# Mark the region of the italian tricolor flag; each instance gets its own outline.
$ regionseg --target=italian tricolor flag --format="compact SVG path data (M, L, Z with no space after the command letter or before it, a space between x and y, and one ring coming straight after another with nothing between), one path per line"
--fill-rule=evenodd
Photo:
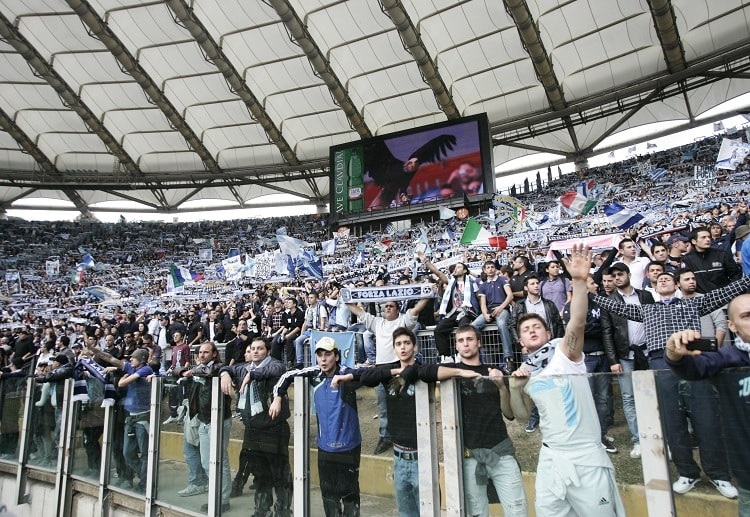
M584 196L575 191L568 191L560 197L560 202L562 206L574 212L585 215L589 212L596 206L597 202L595 199L591 199Z
M460 243L463 245L474 246L489 246L499 248L506 246L506 241L505 237L493 235L472 217L467 220L466 226L461 237Z

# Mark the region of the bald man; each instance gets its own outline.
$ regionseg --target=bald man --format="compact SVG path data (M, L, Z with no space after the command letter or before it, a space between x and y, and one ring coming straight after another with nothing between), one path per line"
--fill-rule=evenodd
M736 370L724 371L725 369L750 366L750 294L741 294L731 301L728 308L728 326L737 336L732 346L721 347L716 352L704 352L686 349L688 344L701 337L698 332L690 330L678 332L669 337L666 348L666 361L675 373L682 378L692 380L715 378L719 396L722 422L724 429L733 430L725 434L726 448L733 453L728 455L730 467L739 487L739 516L750 516L750 452L746 446L750 441L750 413L747 408L750 403L750 373L746 370ZM730 497L736 493L720 481L710 480L713 485L725 496Z

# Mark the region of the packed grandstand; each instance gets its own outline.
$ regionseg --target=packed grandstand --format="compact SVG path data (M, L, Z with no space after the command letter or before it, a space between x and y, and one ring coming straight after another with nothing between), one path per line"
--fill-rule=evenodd
M520 251L541 262L547 261L550 243L573 238L609 235L637 235L650 244L693 225L720 222L722 215L743 216L738 209L745 203L748 174L748 162L711 179L710 184L695 179L695 168L714 165L724 133L679 147L631 156L628 160L566 176L550 170L542 182L515 186L507 192L524 208L524 217L499 233L489 212L469 214L485 228L506 238L507 247L503 250L461 244L460 239L467 221L452 215L441 219L437 212L429 213L401 228L391 220L362 228L330 228L325 215L298 216L213 222L167 223L27 222L15 219L0 221L0 266L6 274L1 305L3 323L13 326L23 323L41 325L52 316L90 317L102 313L112 319L130 311L145 313L179 311L193 302L215 302L253 291L279 294L286 287L306 287L319 290L327 281L336 280L346 284L360 279L371 285L379 278L395 283L405 270L414 282L427 274L414 253L415 245L425 240L435 261L459 255L467 262L476 263L489 257L506 266ZM321 262L322 274L298 267L290 274L286 255L279 250L279 234L307 244ZM584 189L598 204L589 214L579 214L562 207L559 200L566 192ZM602 209L615 202L644 218L625 230ZM235 252L247 266L230 280L221 263ZM175 288L169 281L173 270L190 271L200 279ZM656 179L651 172L661 169L668 171Z

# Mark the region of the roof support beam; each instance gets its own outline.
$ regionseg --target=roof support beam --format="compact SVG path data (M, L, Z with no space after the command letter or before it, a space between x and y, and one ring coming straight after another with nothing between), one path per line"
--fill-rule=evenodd
M109 150L119 161L126 171L133 176L141 176L142 173L137 165L102 123L74 91L59 75L54 69L26 39L8 19L4 13L0 12L0 37L8 43L27 61L34 72L43 79L58 93L65 105L69 107L78 114L90 130L98 136Z
M185 121L162 91L109 27L91 7L87 0L67 0L68 5L75 11L92 34L107 47L123 68L125 72L135 80L153 102L159 107L171 124L185 139L191 149L195 151L203 162L207 170L218 174L222 172L218 164L201 140Z
M230 87L246 104L250 113L263 127L270 141L278 147L283 157L289 164L296 165L300 163L295 153L270 117L265 109L248 87L243 77L233 66L220 47L184 0L167 0L166 3L179 21L190 33L202 48L208 58L219 70L224 76Z
M544 88L548 100L553 110L558 111L563 109L567 106L562 89L553 69L553 65L542 42L539 30L525 0L504 0L506 10L514 21L517 28L523 45L531 59L537 76Z
M81 213L85 219L92 221L96 221L98 219L96 217L90 210L87 203L83 199L74 189L70 188L65 188L67 189L62 189L68 198L74 203L76 207Z
M422 41L421 36L406 10L401 0L379 0L382 9L395 25L406 50L411 54L418 66L423 79L431 88L439 106L449 119L459 118L461 114L454 101L448 87L439 72L438 67Z
M669 75L657 75L637 80L618 89L604 92L573 103L560 112L542 110L509 120L491 125L490 132L492 136L504 135L494 139L497 146L509 140L519 140L560 130L566 127L561 121L562 117L569 116L577 123L590 122L618 113L622 113L638 105L643 97L659 88L659 98L670 98L690 90L750 71L750 62L746 59L750 51L750 39L737 42L736 48L715 53L691 64L689 68ZM720 70L723 74L708 73Z
M161 207L156 204L148 202L140 198L133 196L128 195L118 191L110 189L102 189L102 191L111 195L116 196L123 199L147 206L156 210L157 210ZM162 208L167 208L166 199L162 204ZM155 193L154 194L157 198L155 190L157 189L150 190Z
M45 176L51 179L64 176L54 165L41 150L28 136L7 114L4 110L0 109L0 126L15 139L23 151L30 155L37 163ZM96 220L95 216L90 212L87 204L73 188L65 188L61 190L75 205L80 210L84 217L90 220ZM24 192L21 198L27 195L31 192Z
M335 102L339 105L346 115L352 128L357 131L361 138L370 138L372 134L366 124L363 117L350 98L347 90L338 78L324 55L288 0L269 0L270 5L274 8L294 39L305 53L317 74L325 83L329 89Z
M531 14L526 0L504 0L506 10L515 22L521 41L531 59L538 79L544 88L546 96L553 111L564 110L567 106L563 90L557 78L553 68L553 64L545 48L537 25ZM574 148L580 153L580 147L571 117L562 117Z
M667 68L670 73L678 72L687 68L684 50L676 25L676 20L671 0L647 0L649 5L655 28L658 37L661 43L663 53Z

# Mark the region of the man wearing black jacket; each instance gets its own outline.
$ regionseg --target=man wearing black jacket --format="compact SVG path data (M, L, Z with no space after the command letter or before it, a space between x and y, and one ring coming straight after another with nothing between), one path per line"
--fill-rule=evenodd
M717 249L711 248L711 235L708 227L698 227L691 232L690 239L693 246L693 250L681 258L680 269L688 269L694 272L697 283L697 291L702 294L727 285L731 282L740 279L742 275L742 271L730 253Z
M274 386L285 372L285 368L281 361L270 357L270 342L257 336L245 349L245 362L221 368L220 372L222 392L230 396L235 386L240 386L238 407L245 427L245 431L240 458L240 466L233 483L231 497L240 496L250 474L254 475L255 495L255 515L262 516L271 514L282 517L291 515L292 481L288 455L290 428L287 420L290 414L288 398L282 398L282 417L275 420L268 414ZM276 494L276 502L272 501L274 490Z
M617 375L622 397L623 412L632 437L633 447L629 454L633 459L641 456L631 374L636 367L636 353L641 357L646 341L645 331L643 323L632 321L602 309L601 314L602 340L611 372L624 375ZM630 272L628 266L621 261L610 266L606 273L614 278L615 288L610 297L621 302L641 305L655 302L653 296L647 291L636 289L630 284ZM643 364L643 369L648 367Z
M188 418L192 420L197 415L198 425L198 436L199 442L197 446L189 442L187 432L184 436L183 450L192 477L202 469L206 476L209 470L212 391L212 384L211 379L219 374L221 363L218 350L213 342L206 342L201 345L198 352L198 364L194 367L177 365L172 374L179 379L189 379L190 383L187 389L189 406ZM228 511L230 507L229 500L231 489L231 477L228 454L228 448L231 425L231 398L225 394L221 419L223 423L221 471L221 512ZM205 485L189 483L188 487L178 493L182 496L203 493L207 490L187 490L192 487L205 488ZM202 506L203 511L208 510L208 503Z

